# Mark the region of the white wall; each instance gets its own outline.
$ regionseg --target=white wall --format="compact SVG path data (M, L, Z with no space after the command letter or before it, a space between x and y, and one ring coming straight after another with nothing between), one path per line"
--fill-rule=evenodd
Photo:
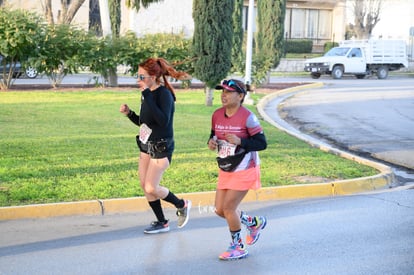
M409 35L409 30L411 26L414 26L414 0L385 0L381 14L380 20L376 26L373 31L373 36L377 37L381 36L387 39L393 38L394 39L402 39L407 40Z
M183 32L185 36L190 37L193 35L194 29L194 24L192 16L192 4L193 0L165 0L159 3L151 4L147 9L141 8L139 12L132 11L125 8L122 9L123 16L122 19L123 20L121 28L122 33L124 33L128 30L132 30L136 32L138 36L141 36L150 33L179 33Z

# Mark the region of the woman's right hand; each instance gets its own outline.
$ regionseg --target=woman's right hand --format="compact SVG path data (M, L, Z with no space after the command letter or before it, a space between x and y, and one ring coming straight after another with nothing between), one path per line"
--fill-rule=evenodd
M216 139L212 138L208 141L208 148L211 150L216 150L217 148L217 144L218 146Z
M120 107L120 112L124 114L124 115L128 115L130 113L130 109L127 104L122 104Z

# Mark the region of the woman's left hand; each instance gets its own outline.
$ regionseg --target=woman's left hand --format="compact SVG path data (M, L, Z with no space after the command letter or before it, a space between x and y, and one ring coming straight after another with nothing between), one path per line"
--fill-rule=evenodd
M231 134L225 133L224 135L226 139L229 143L237 145L241 145L241 139L237 136L233 134Z

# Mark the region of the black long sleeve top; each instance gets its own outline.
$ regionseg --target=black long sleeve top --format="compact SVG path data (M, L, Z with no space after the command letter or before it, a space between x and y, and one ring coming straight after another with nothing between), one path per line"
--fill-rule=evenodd
M171 92L165 86L159 86L156 90L152 91L148 88L142 91L141 105L140 114L138 115L131 110L127 117L135 124L139 126L144 123L153 130L148 140L156 141L162 138L173 138L173 119L175 108L174 98Z
M265 150L267 147L267 143L266 138L263 132L261 132L247 138L242 138L240 147L247 151L248 152ZM211 131L209 139L213 138L215 136L215 132L216 131L212 130Z

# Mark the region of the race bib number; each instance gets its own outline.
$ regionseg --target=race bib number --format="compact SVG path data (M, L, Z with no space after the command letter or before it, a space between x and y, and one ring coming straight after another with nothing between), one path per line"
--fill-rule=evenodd
M144 144L146 144L152 132L152 129L148 127L144 122L140 127L139 137L140 141Z
M235 153L237 145L233 144L230 143L224 140L217 140L218 146L218 157L223 158L227 157L228 156L235 155Z

